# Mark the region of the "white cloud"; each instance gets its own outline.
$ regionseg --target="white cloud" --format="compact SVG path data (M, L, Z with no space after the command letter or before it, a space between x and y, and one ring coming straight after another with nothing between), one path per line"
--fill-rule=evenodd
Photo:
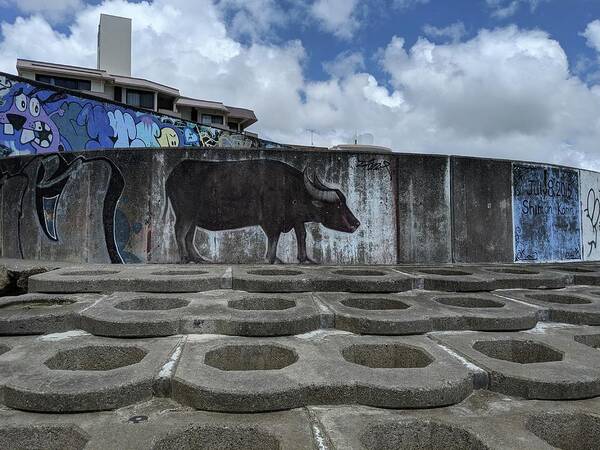
M42 16L54 23L63 22L73 16L76 11L80 10L83 4L81 0L1 0L0 5L7 7L14 8L26 14L37 14Z
M310 11L314 18L320 23L324 30L329 32L340 38L345 39L351 38L356 29L360 26L355 14L355 9L359 0L316 0L311 6Z
M435 39L436 38L448 39L453 42L457 42L461 40L466 34L466 29L464 23L460 22L457 22L452 24L445 27L436 27L428 24L423 27L423 31L425 35Z
M522 5L528 5L531 12L534 12L541 3L546 2L551 0L486 0L488 7L491 8L493 16L499 19L504 19L513 16L519 10Z
M600 52L600 20L595 20L588 24L585 30L582 34L586 39L588 46L593 47L596 51Z
M394 0L393 5L396 8L403 9L407 9L415 7L419 5L425 4L429 3L430 0Z
M401 37L394 37L380 53L381 65L386 77L376 76L359 52L345 52L324 66L331 76L321 82L305 79L306 52L301 42L291 41L275 44L263 42L242 43L219 7L208 0L157 0L151 3L128 3L123 0L109 0L97 6L86 6L78 12L66 35L58 33L40 15L0 24L0 70L13 72L16 56L79 65L94 66L97 25L100 12L133 17L133 74L180 88L183 94L254 109L260 121L253 127L261 136L282 142L308 144L310 140L309 128L317 131L314 144L327 146L351 141L355 133L373 133L376 144L389 146L398 151L463 154L545 161L600 168L600 86L589 87L573 74L561 45L542 31L521 30L515 27L481 31L471 40L436 43L422 38L409 48Z

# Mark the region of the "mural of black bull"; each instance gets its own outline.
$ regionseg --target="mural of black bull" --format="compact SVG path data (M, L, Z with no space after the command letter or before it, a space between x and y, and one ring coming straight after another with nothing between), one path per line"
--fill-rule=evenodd
M182 262L207 262L194 247L194 236L197 227L212 231L237 229L252 226L260 226L269 240L265 259L270 263L278 262L277 248L280 235L294 229L298 248L297 258L300 263L313 263L307 255L305 222L321 223L325 228L352 234L361 224L346 205L346 199L342 191L327 186L315 175L312 181L308 174L280 161L263 159L216 162L192 160L184 160L173 169L166 182L166 195L170 202L175 216L175 234Z

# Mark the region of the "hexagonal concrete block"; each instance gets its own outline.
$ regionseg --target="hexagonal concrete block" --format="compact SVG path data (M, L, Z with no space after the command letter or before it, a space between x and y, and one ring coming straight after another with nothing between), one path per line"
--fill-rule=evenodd
M224 289L231 288L231 271L229 266L202 265L85 265L81 266L63 268L30 277L29 282L29 291L34 292L59 293L104 292L196 292L217 289Z
M546 266L547 269L553 271L554 273L568 275L572 277L572 284L577 285L592 285L596 286L600 285L600 264L596 263L564 263L562 264L550 265Z
M414 285L414 278L409 275L399 273L392 268L377 266L370 266L366 267L356 266L347 267L309 266L279 267L269 266L233 266L233 288L253 292L307 292L311 291L356 292L399 292L412 289Z
M11 374L3 381L4 403L10 407L29 411L52 412L67 412L107 410L151 398L155 387L155 378L168 359L179 339L169 338L131 341L100 338L82 334L81 332L68 332L59 334L44 335L26 344L13 347L6 355L11 357Z
M473 374L465 365L425 337L360 337L338 332L315 332L297 337L275 338L248 338L200 337L187 341L172 382L173 399L199 409L235 412L252 412L287 409L313 404L361 403L374 406L400 408L421 408L445 405L459 402L473 390Z
M590 325L600 325L600 288L577 286L562 289L548 291L540 290L515 290L497 291L497 294L502 296L537 306L542 311L542 315L549 321L575 324Z
M507 394L530 399L575 399L591 397L600 395L600 353L567 337L529 332L509 333L493 333L466 332L462 333L432 333L433 338L457 351L475 364L488 372L489 378L489 389Z
M17 296L0 298L0 335L23 335L52 333L77 328L77 316L79 312L101 298L99 295L88 294L70 295L42 294L34 293Z
M455 330L479 330L484 331L529 329L537 324L537 308L527 306L486 293L454 293L411 291L399 294L368 294L322 293L317 294L335 314L335 328L362 334L403 335L424 333L430 331Z
M113 293L81 313L81 327L95 335L122 337L166 336L183 333L193 333L256 336L271 336L299 334L319 328L320 324L320 311L311 294L257 294L228 290L217 290L193 294Z
M165 398L155 398L149 401L121 408L119 410L88 413L56 414L32 413L0 408L0 448L28 448L61 450L66 449L121 449L136 450L159 449L254 450L300 450L317 447L312 431L312 422L306 411L300 410L259 414L228 414L196 411Z

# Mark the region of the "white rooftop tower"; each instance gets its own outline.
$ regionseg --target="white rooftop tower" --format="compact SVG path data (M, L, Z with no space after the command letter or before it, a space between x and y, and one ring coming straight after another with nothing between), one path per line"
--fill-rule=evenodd
M132 22L130 18L119 17L105 14L101 14L98 31L97 68L116 75L131 76Z

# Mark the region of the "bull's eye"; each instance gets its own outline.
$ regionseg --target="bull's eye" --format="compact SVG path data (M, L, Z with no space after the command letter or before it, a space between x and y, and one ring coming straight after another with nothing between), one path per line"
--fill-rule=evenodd
M26 110L27 106L27 98L23 93L15 97L15 102L16 108L20 111L24 112Z
M39 116L40 110L40 103L38 99L33 97L30 101L30 103L29 107L31 115L35 117Z

